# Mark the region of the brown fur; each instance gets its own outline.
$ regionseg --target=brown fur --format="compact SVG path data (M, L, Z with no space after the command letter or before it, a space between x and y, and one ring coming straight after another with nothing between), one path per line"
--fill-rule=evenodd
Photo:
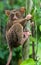
M12 48L17 47L22 44L26 41L29 35L28 36L26 35L25 37L24 27L25 29L25 24L26 20L28 20L29 20L30 16L28 19L26 18L28 17L23 18L23 13L26 11L24 10L26 9L22 8L19 10L14 10L8 11L10 10L5 11L6 15L9 16L9 20L6 27L6 38L9 46L10 54L6 65L9 65L12 57Z
M13 25L12 26L6 34L6 38L9 44L10 48L16 47L19 46L21 41L23 37L23 28L21 24L17 23L16 23Z

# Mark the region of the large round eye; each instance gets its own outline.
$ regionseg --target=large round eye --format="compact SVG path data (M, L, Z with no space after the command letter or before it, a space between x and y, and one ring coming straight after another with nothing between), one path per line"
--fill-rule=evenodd
M17 18L21 18L21 14L20 13L16 13Z
M14 17L14 14L9 15L12 17L10 18Z
M11 14L10 16L11 20L13 20L14 14Z

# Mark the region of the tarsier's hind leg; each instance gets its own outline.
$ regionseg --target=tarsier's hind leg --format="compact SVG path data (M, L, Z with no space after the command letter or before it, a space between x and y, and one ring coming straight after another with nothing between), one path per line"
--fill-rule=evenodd
M23 39L23 26L21 24L17 24L16 31L15 30L16 33L17 41L20 45L21 43L21 42Z

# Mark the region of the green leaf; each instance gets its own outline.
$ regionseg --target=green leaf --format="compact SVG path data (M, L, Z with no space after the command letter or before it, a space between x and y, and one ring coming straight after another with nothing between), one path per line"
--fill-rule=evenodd
M39 27L39 28L41 32L41 24Z
M19 65L35 65L35 61L33 59L29 59L24 61Z
M0 51L0 58L3 59L4 59L4 55L2 51Z
M30 39L32 42L35 42L35 38L31 36Z
M0 10L1 12L4 8L4 3L2 2L0 2Z

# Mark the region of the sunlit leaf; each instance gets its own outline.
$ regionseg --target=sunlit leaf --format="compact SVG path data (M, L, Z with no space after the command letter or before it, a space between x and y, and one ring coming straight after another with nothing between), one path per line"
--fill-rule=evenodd
M32 42L35 42L35 38L31 36L30 39Z
M39 28L41 32L41 24L39 27Z
M29 59L24 61L19 65L35 65L35 61L33 59Z

